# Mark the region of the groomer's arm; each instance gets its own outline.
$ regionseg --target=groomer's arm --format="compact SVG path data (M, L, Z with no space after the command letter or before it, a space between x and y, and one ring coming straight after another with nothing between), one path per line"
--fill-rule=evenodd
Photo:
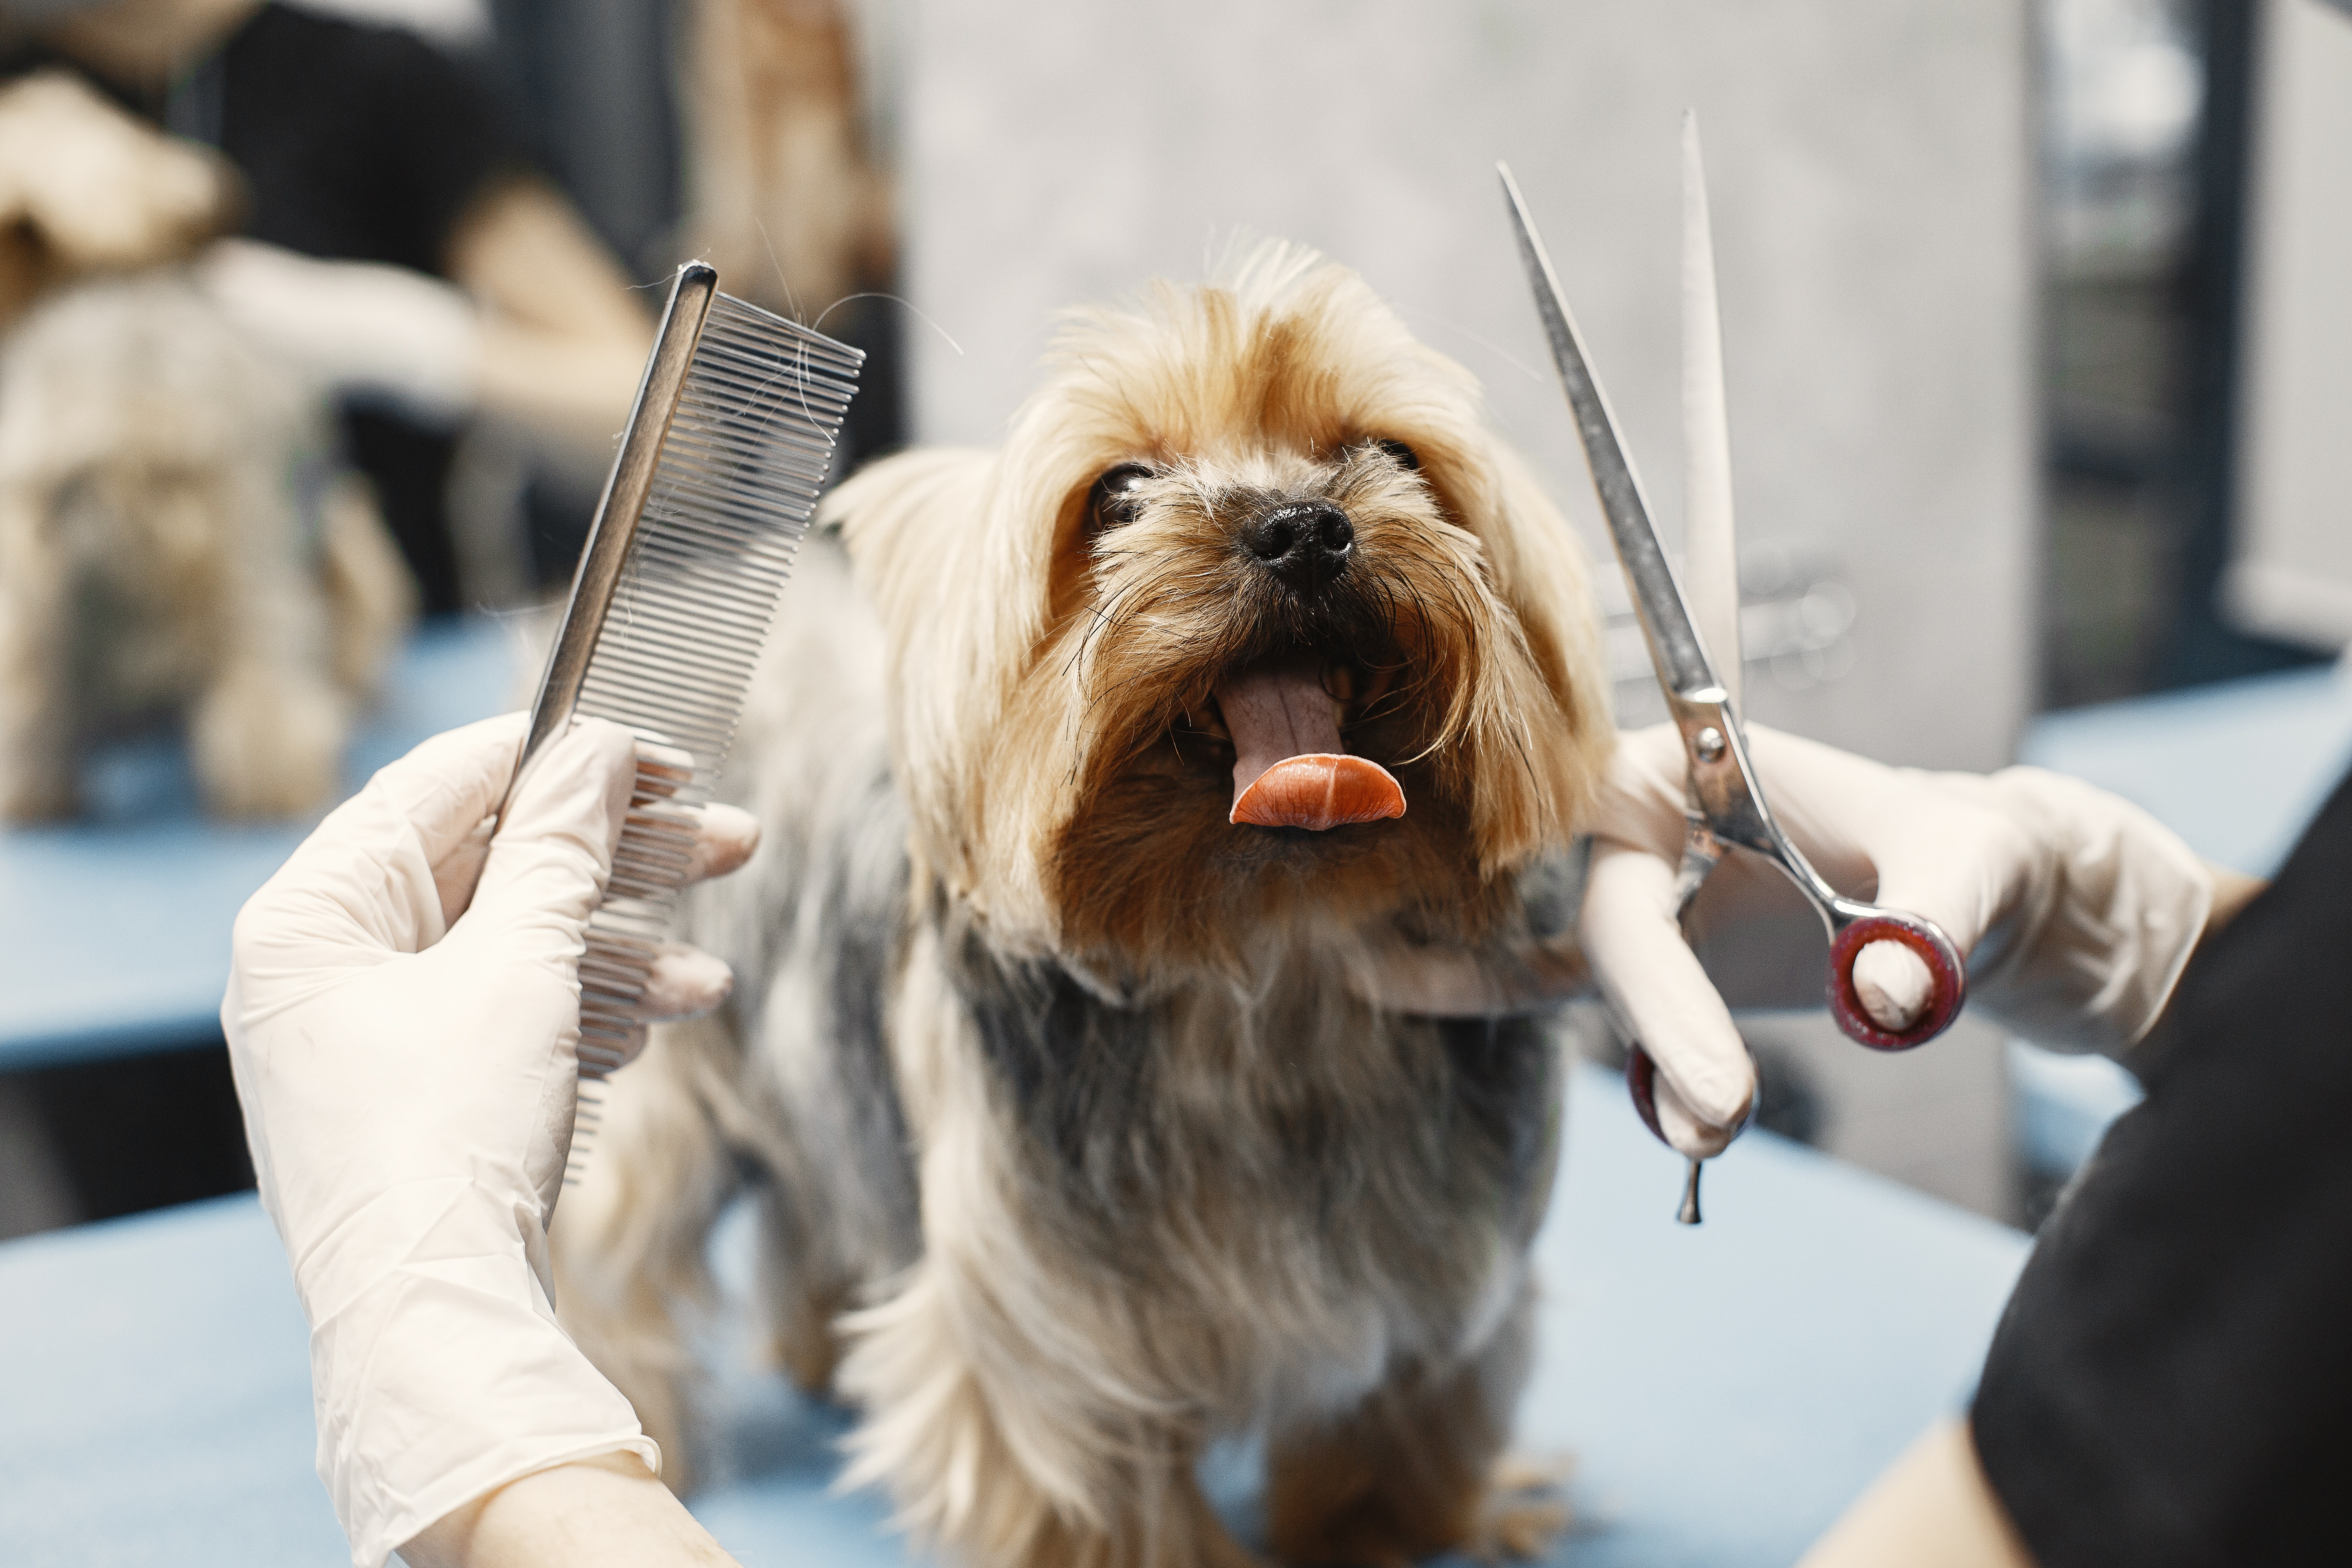
M1948 1418L1927 1430L1856 1500L1803 1559L1799 1568L1877 1568L1887 1563L1910 1568L2032 1568L2033 1560L1983 1471L1969 1426L1960 1418ZM2198 946L2209 942L2268 886L2265 882L2207 862L2203 867L2214 888Z
M610 458L612 438L624 423L651 342L651 326L615 262L566 200L540 180L516 177L498 183L472 204L451 236L446 260L447 274L479 307L480 343L478 390L480 408L536 439L543 456L585 462L600 477Z
M502 1487L444 1517L399 1549L410 1568L732 1568L736 1564L667 1488L630 1454L614 1454L540 1471Z
M616 265L565 200L536 178L518 176L494 181L462 214L447 244L446 281L382 264L316 259L245 239L215 246L199 272L214 297L262 342L344 395L386 401L430 422L486 416L540 458L591 478L601 477L627 414L651 342L653 328Z
M1801 1561L1800 1568L2032 1568L2034 1563L1983 1475L1965 1423L1954 1418L1929 1429L1857 1500Z

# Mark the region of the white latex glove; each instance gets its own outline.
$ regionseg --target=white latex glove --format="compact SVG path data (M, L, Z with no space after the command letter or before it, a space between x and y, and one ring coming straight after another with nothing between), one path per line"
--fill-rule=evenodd
M2135 1043L2157 1020L2205 924L2215 889L2206 868L2179 838L2137 806L2078 781L2024 766L1987 776L1896 769L1752 724L1746 734L1768 800L1782 826L1822 875L1843 893L1921 915L1941 926L1968 962L1968 1007L2056 1048L2116 1051ZM1774 867L1736 850L1711 875L1690 913L1695 952L1677 923L1672 896L1685 829L1683 744L1670 724L1625 734L1602 793L1578 935L1598 982L1657 1065L1659 1117L1671 1142L1688 1155L1717 1152L1744 1119L1755 1083L1729 1008L1822 1006L1827 949L1818 917ZM1895 942L1868 946L1855 963L1855 987L1871 1016L1890 1030L1908 1027L1928 1001L1926 965Z
M194 268L199 286L262 345L340 395L384 401L422 420L451 423L473 409L480 369L480 331L473 304L453 285L397 266L317 259L248 239L225 239L211 247Z
M619 726L587 721L547 749L485 853L484 826L510 779L526 721L518 713L438 736L377 774L361 794L331 814L242 910L222 1016L263 1204L281 1233L310 1325L320 1471L361 1568L375 1568L418 1531L493 1488L562 1462L628 1448L656 1469L660 1457L626 1403L558 1327L551 1306L545 1224L566 1163L575 1101L580 953L630 802L636 747ZM677 1016L717 1005L730 980L717 960L679 948L656 967L647 1013ZM757 825L743 812L709 806L698 827L694 873L731 870L757 843Z

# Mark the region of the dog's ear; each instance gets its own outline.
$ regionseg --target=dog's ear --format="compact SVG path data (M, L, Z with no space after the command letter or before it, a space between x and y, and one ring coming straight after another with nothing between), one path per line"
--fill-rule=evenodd
M1557 705L1556 743L1531 760L1546 773L1544 822L1528 824L1538 841L1517 846L1525 852L1553 847L1580 829L1615 742L1610 684L1599 611L1591 591L1589 563L1582 545L1528 462L1501 441L1491 441L1487 456L1494 482L1489 512L1476 526L1496 593L1516 617L1536 672Z
M996 644L990 623L1001 606L992 602L985 511L997 464L993 454L975 449L929 448L903 453L869 464L822 500L815 516L819 527L837 527L856 568L856 581L887 629L894 658L917 662L903 672L921 683L953 646L976 654Z
M857 585L882 622L890 664L887 679L894 768L935 867L957 887L971 888L975 813L986 784L985 752L1040 628L1043 588L1026 562L1008 559L1003 530L991 527L991 509L997 504L999 460L993 452L938 447L905 453L870 464L826 497L818 509L819 526L837 526L852 560Z

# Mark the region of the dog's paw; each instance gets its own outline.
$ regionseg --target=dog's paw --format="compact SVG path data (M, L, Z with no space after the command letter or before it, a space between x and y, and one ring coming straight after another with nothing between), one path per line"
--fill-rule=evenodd
M189 734L194 769L208 811L225 819L264 819L305 816L328 805L336 783L348 724L345 701L320 681L289 672L249 668L232 672L202 695L192 715Z
M1561 1493L1572 1466L1565 1456L1534 1457L1507 1453L1496 1461L1462 1552L1480 1563L1493 1564L1507 1560L1532 1561L1549 1556L1555 1540L1572 1523L1572 1512Z

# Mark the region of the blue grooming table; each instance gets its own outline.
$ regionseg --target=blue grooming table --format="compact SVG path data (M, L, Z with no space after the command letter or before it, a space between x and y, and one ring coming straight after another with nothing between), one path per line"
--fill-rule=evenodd
M2020 760L2081 778L2135 802L2169 826L2207 859L2256 877L2273 875L2320 805L2352 764L2352 679L2333 667L2283 673L2045 715L2027 732ZM2124 1068L2103 1058L2059 1056L2017 1041L2009 1051L2014 1134L2020 1157L2028 1168L2052 1179L2070 1174L2094 1152L2108 1123L2140 1099L2138 1081Z
M0 1071L194 1045L216 1038L233 920L247 898L282 863L313 823L234 826L203 822L184 748L175 737L159 736L108 748L85 773L91 807L85 820L62 826L0 832L0 952L7 955L8 984L0 992ZM346 758L344 792L356 791L373 772L432 734L512 708L518 687L515 635L502 621L483 617L426 626L405 647L382 701L367 717Z
M1538 1371L1519 1415L1521 1449L1571 1457L1579 1526L1552 1558L1568 1568L1783 1568L1924 1426L1962 1405L2027 1243L2017 1234L1759 1132L1709 1167L1706 1225L1694 1231L1671 1224L1681 1165L1638 1125L1616 1080L1580 1067L1573 1074L1561 1187L1538 1250L1546 1288ZM313 1467L306 1337L276 1237L252 1198L238 1196L0 1246L0 1555L14 1568L315 1568L348 1558ZM705 1461L720 1482L691 1501L697 1512L749 1568L890 1568L908 1560L876 1496L830 1497L840 1413L807 1406L772 1378L743 1373L724 1383L724 1449Z

